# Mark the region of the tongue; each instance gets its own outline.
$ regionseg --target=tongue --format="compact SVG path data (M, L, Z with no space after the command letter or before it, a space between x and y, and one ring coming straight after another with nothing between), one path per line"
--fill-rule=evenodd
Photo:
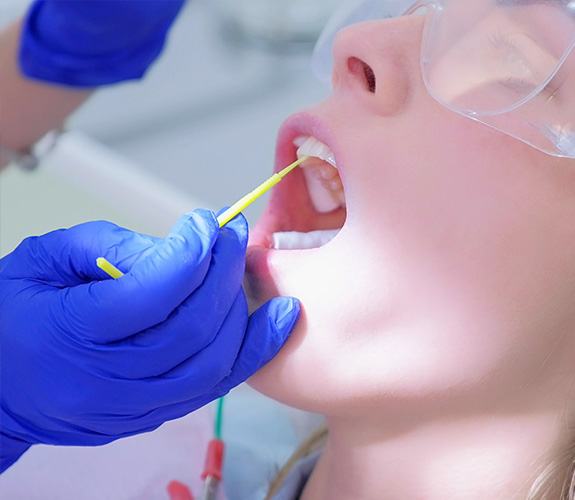
M305 249L318 248L326 244L334 238L339 232L339 230L319 230L306 233L294 232L282 232L274 233L272 237L272 248L278 250L286 250Z

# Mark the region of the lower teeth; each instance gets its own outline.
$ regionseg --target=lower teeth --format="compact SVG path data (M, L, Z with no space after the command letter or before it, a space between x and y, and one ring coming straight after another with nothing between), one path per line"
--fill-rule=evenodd
M339 232L339 230L318 230L306 233L294 232L280 232L272 234L272 248L278 250L288 250L305 249L318 248L326 244L334 238Z

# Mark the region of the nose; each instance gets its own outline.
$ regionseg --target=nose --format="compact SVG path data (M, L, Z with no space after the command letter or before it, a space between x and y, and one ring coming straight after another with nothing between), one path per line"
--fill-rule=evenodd
M346 28L337 35L334 47L334 61L333 84L334 92L347 92L366 105L371 111L384 116L396 115L405 107L416 78L418 68L420 31L414 30L413 21L405 18L366 22Z

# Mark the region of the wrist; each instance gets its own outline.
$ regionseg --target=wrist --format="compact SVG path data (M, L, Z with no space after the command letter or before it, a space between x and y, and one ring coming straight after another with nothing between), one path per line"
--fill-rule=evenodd
M13 164L27 171L35 170L39 165L43 158L49 154L55 148L58 141L64 131L62 128L49 132L32 146L21 150L16 150L8 147L0 142L0 170L9 164Z

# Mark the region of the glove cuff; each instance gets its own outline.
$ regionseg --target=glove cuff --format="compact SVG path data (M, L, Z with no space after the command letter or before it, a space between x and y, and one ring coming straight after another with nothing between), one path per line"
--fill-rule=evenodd
M22 28L19 55L19 63L22 73L31 79L77 88L92 88L142 78L150 66L163 50L167 37L169 26L167 22L141 39L126 40L99 52L98 47L104 44L107 38L113 38L111 34L102 31L103 41L96 36L92 40L88 35L82 40L78 39L81 28L75 31L58 32L59 39L46 38L43 32L48 29L50 36L54 37L53 28L50 24L53 20L49 15L43 18L45 3L37 2L29 11Z
M17 461L24 452L32 445L17 438L6 435L4 432L0 431L0 474L2 473Z

